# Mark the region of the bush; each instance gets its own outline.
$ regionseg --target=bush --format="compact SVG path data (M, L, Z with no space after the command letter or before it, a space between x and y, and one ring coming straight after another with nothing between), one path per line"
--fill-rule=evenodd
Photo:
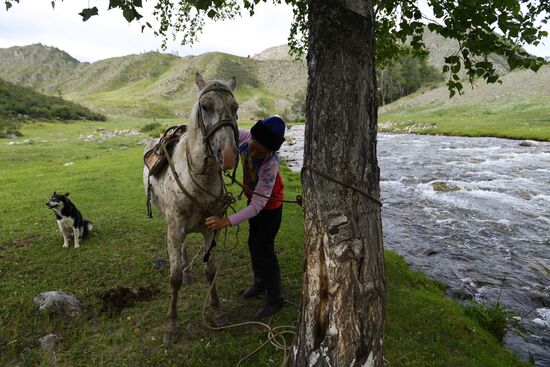
M20 125L20 121L18 120L14 120L2 119L0 116L0 138L3 137L7 137L11 135L19 136L23 136L22 135L19 130Z
M84 119L99 121L106 121L106 116L90 111L89 109L78 104L66 101L60 98L44 95L31 90L0 79L0 118L23 121L24 118L43 119L75 120Z
M157 138L165 131L167 127L164 125L156 121L149 123L140 128L140 132L145 133L152 137Z
M465 306L464 305L465 314L475 320L484 328L492 334L500 341L502 341L506 331L507 330L511 320L511 313L505 309L501 303L499 302L491 306L484 304L478 304L474 302L471 302Z

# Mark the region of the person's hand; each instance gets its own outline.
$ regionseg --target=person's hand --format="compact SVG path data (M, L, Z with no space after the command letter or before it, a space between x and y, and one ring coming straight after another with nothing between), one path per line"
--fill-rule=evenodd
M214 230L218 230L232 225L227 217L211 216L212 217L208 217L205 221L206 226L211 229Z

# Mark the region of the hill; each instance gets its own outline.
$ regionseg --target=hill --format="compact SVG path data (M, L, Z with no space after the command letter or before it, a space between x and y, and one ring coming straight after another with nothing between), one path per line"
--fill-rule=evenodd
M200 71L205 77L222 79L237 76L236 96L240 104L239 115L242 119L256 118L266 113L277 113L293 116L293 107L299 99L304 99L307 80L307 69L304 61L293 61L288 54L288 46L272 47L252 57L241 57L218 52L183 57L155 52L106 59L92 63L81 63L62 50L38 44L29 46L0 49L0 77L49 95L60 96L107 115L122 115L151 118L163 118L186 117L196 97L195 72ZM441 71L443 56L456 48L456 44L426 30L425 41L430 53L428 64ZM400 106L422 104L424 100L446 103L446 86L404 100L393 106ZM521 92L511 92L514 98L523 98L522 93L533 93L532 86L539 77L525 74L524 79L512 81L515 89L519 88ZM492 92L496 97L504 94L484 88L467 92L464 98L476 100L489 98ZM508 71L504 58L494 57L497 70L504 74ZM391 111L391 105L380 111ZM466 99L455 98L451 103ZM484 92L489 95L480 97Z
M536 73L525 70L517 70L502 76L502 84L487 84L481 83L473 89L467 89L463 95L456 95L450 99L446 86L433 89L420 91L380 108L379 127L381 131L394 132L472 136L491 136L521 139L532 139L550 141L550 65L546 65Z
M485 104L498 103L522 99L526 99L546 96L550 96L550 65L545 65L537 73L527 70L516 70L507 74L502 77L502 84L498 83L494 84L487 84L481 81L472 88L470 88L466 85L464 94L449 98L449 92L446 86L442 86L431 90L422 90L402 98L380 110L382 113L417 107L430 106L449 106Z
M193 56L182 57L154 52L107 59L91 63L80 63L61 50L41 45L0 49L0 77L15 83L38 90L43 93L59 95L106 114L120 114L143 117L185 117L196 97L196 87L194 83L194 73L199 70L206 78L221 79L237 76L237 86L236 95L240 103L240 117L253 118L265 103L269 113L289 111L297 91L306 88L307 72L304 64L290 60L261 60L216 52Z
M62 98L44 95L36 92L28 88L22 87L0 79L0 133L13 133L17 131L18 124L28 119L78 120L105 120L105 116L91 111L87 108L72 102L65 101Z

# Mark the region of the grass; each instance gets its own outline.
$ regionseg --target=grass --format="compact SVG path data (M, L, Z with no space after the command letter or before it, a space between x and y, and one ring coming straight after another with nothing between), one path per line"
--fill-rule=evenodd
M178 307L180 336L174 347L166 348L161 341L169 295L168 269L156 270L152 265L156 259L167 259L164 223L157 215L147 220L142 180L143 135L121 137L89 142L80 141L78 136L99 135L97 128L114 129L137 129L152 121L145 119L121 119L107 122L39 123L22 126L23 133L35 144L7 145L7 139L0 140L0 227L0 366L31 366L51 364L51 356L41 352L36 340L49 332L60 336L55 355L57 366L133 366L137 365L218 366L234 366L238 360L264 342L267 335L252 326L220 332L210 331L202 325L200 313L207 288L200 263L193 267L194 284L182 287ZM386 254L388 293L385 351L389 366L517 366L522 364L475 321L465 315L461 306L445 298L442 285L408 269L403 259L388 250ZM223 307L233 323L249 320L261 304L261 300L245 301L237 295L251 280L248 252L245 244L247 225L242 225L237 245L233 229L228 240L229 251L221 245L216 256L220 267L218 290ZM282 228L277 238L277 250L281 265L284 296L298 304L301 292L303 252L303 230L301 209L288 204L284 211ZM62 249L62 237L45 203L53 191L71 192L71 198L86 217L94 221L93 235L78 248ZM65 320L38 312L31 299L38 293L49 290L64 290L77 294L84 306L84 313L76 320ZM161 290L152 300L140 302L118 314L100 313L102 306L98 294L108 289L121 286L136 288L154 285ZM270 347L266 347L246 362L247 367L277 365L283 356ZM291 325L298 319L299 307L289 305L271 321L273 325ZM299 175L282 168L287 197L293 197L301 191ZM200 248L200 237L190 236L191 256ZM168 126L182 121L166 121Z
M429 106L408 108L399 112L394 111L380 115L380 131L401 133L408 132L422 134L437 134L457 136L486 137L486 136L516 139L529 139L545 141L550 141L550 96L503 102L496 102L489 105L482 104L463 106Z
M498 340L502 341L505 335L506 331L510 325L512 319L510 314L499 301L492 305L484 304L479 304L472 302L465 306L465 314L476 320L476 321L495 336Z

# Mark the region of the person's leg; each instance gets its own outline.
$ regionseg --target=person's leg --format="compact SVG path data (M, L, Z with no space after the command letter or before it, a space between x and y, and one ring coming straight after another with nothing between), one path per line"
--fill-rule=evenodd
M259 260L263 277L263 283L266 289L266 302L256 315L256 318L263 318L271 315L280 310L283 304L283 300L281 292L281 280L279 263L274 248L274 241L280 227L282 215L282 207L272 210L266 210L261 212L259 216L259 230L256 237L255 250L258 255Z
M256 237L260 230L259 225L260 224L257 217L249 219L249 230L248 245L249 249L252 268L254 277L252 285L245 290L241 295L245 298L250 298L262 294L265 290L265 286L263 280L262 272L262 268L258 256L258 250L256 245L257 241Z

